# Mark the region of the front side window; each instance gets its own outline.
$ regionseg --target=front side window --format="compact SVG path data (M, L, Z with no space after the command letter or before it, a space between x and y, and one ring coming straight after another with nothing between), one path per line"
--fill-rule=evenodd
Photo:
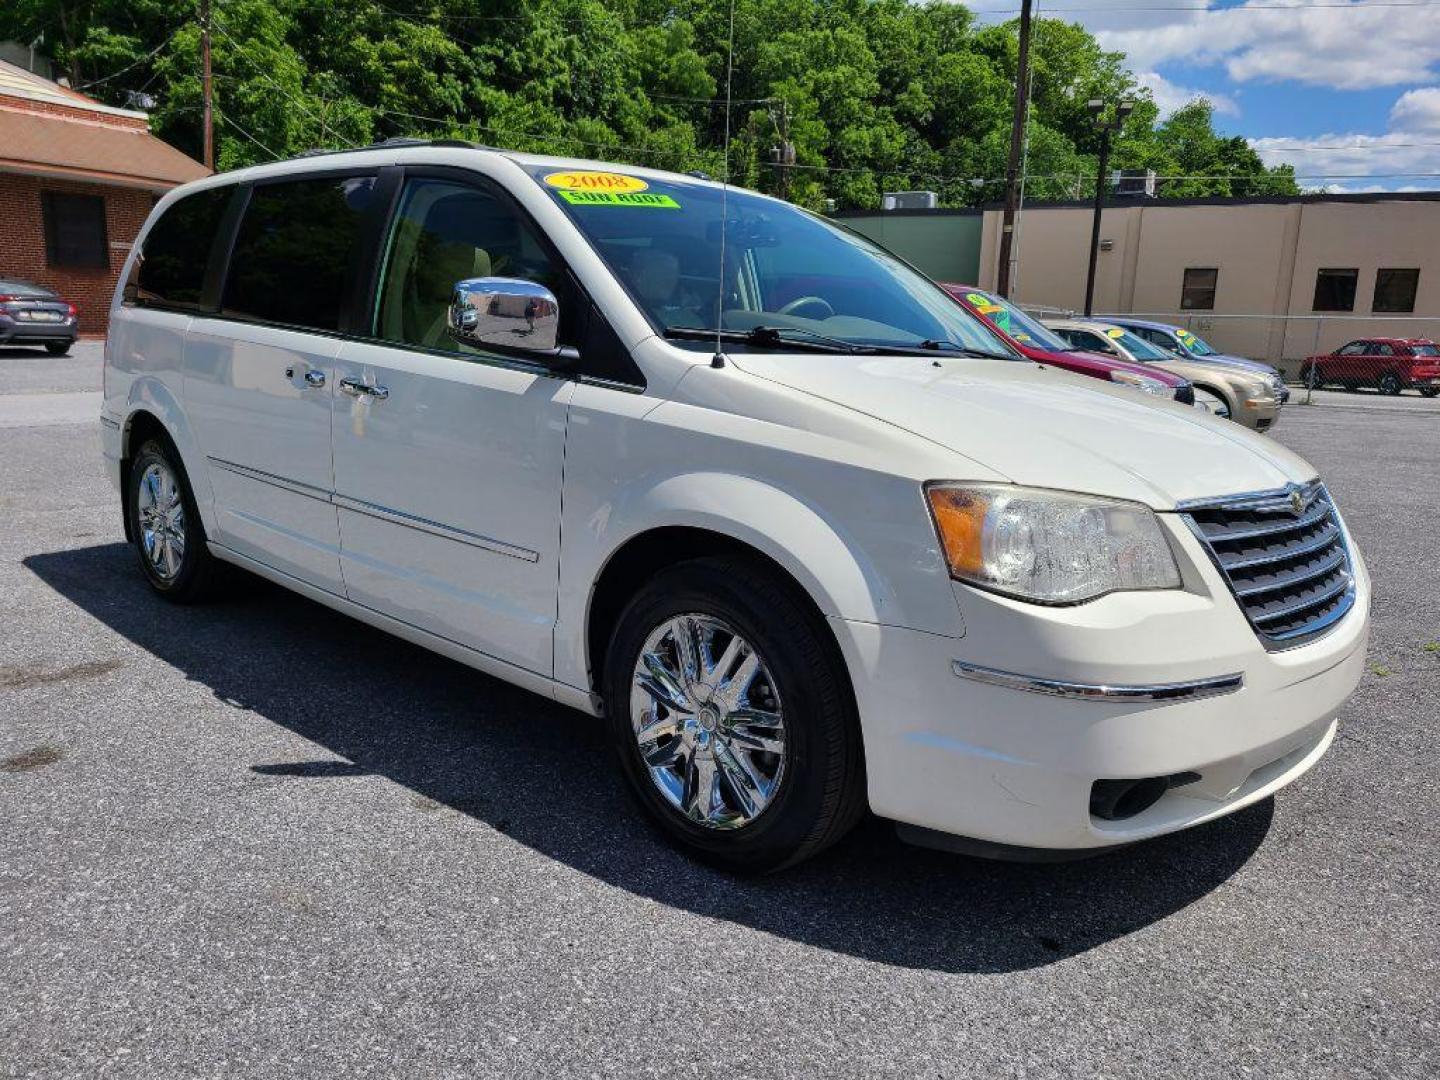
M471 354L481 351L460 343L447 334L447 314L456 282L471 278L490 277L518 278L544 285L559 296L563 289L562 276L532 230L506 202L488 190L447 180L420 179L407 182L387 243L383 275L376 305L374 334L383 340L430 349ZM566 322L577 306L560 299L561 341L574 341Z
M1394 356L1394 351L1392 346L1386 343L1379 343L1375 349L1375 355L1386 356Z
M223 312L233 317L331 332L338 331L360 252L363 215L373 194L375 179L372 175L308 179L260 184L253 189L235 241L224 294Z
M98 196L53 192L42 192L42 209L48 266L60 268L107 268L109 262L104 199Z
M1218 280L1218 268L1187 268L1184 272L1181 300L1181 310L1213 310Z
M1410 313L1414 311L1418 282L1419 269L1393 269L1381 268L1377 272L1372 308L1373 312L1400 313Z
M133 301L144 306L169 306L194 307L200 303L208 263L216 232L234 191L233 185L208 189L180 199L170 206L148 232L135 263Z
M1318 270L1312 309L1316 311L1353 311L1357 285L1358 269L1327 269Z
M699 338L718 331L734 337L767 333L766 351L787 350L802 345L846 349L963 348L1016 358L1009 346L935 284L868 240L796 207L739 189L620 173L564 170L534 164L530 174L578 228L657 329L685 347L708 348Z

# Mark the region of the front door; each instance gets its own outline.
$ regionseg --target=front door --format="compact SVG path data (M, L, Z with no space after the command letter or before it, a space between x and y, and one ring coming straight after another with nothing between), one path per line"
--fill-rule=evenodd
M456 281L498 275L552 283L558 269L529 227L496 191L465 181L423 176L406 180L387 242L374 308L371 342L347 342L338 355L332 420L335 500L339 516L342 569L349 599L532 672L551 674L557 597L560 506L568 407L574 384L539 364L459 346L446 332L446 313Z
M219 316L195 318L186 341L185 403L204 453L215 504L218 543L310 584L343 596L336 510L332 502L331 420L339 330L360 249L363 216L374 193L374 177L348 175L259 184L252 190L235 239Z

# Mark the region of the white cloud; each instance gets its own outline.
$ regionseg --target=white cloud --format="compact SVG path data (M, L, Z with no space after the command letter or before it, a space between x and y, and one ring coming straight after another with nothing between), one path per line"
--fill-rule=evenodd
M1055 0L1054 17L1080 22L1094 32L1104 47L1126 53L1131 70L1154 71L1169 62L1222 67L1235 82L1291 81L1340 89L1365 89L1431 82L1440 77L1440 4L1395 0L1357 0L1337 7L1336 0L1321 0L1327 7L1298 0L1253 0L1227 7L1141 11L1114 5L1113 0ZM995 11L994 0L964 0L983 11ZM981 17L996 19L1010 17L994 14Z
M1277 137L1250 139L1250 143L1268 165L1293 164L1303 185L1343 191L1414 190L1419 186L1433 188L1440 177L1440 86L1410 90L1400 96L1390 111L1389 130L1382 134L1333 133L1304 139ZM1378 185L1360 178L1374 175Z
M1171 82L1154 70L1136 72L1135 77L1140 84L1149 89L1162 115L1167 116L1196 99L1202 98L1210 101L1214 113L1238 117L1240 111L1239 105L1232 96L1182 86Z
M1392 130L1418 133L1440 134L1440 87L1433 86L1406 91L1393 105L1389 115L1390 126Z

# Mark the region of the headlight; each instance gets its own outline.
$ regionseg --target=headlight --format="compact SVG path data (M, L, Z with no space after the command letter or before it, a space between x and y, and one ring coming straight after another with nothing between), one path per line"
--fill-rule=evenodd
M937 532L952 578L1024 600L1048 604L1077 604L1114 591L1179 588L1181 582L1177 564L1153 511L1141 505L1058 492L1001 485L965 485L933 483L925 488Z
M1140 374L1122 370L1111 370L1110 375L1110 381L1131 386L1150 394L1167 397L1173 396L1173 388L1160 380Z

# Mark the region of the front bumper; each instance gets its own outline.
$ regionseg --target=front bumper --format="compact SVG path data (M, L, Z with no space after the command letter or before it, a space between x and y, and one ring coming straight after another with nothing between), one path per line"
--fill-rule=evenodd
M1282 400L1275 395L1249 398L1241 398L1231 413L1230 419L1259 432L1264 432L1272 428L1278 419L1282 409Z
M840 619L832 621L851 670L862 720L871 808L879 815L920 828L1016 847L1079 851L1122 844L1200 824L1262 799L1302 775L1323 755L1335 733L1336 716L1362 675L1368 631L1369 579L1355 551L1357 597L1351 612L1323 637L1293 650L1267 653L1205 554L1177 521L1166 521L1185 581L1183 590L1117 594L1067 609L1039 607L956 586L967 628L963 639ZM1090 797L1096 780L1175 776L1199 774L1133 817L1110 821L1092 815ZM976 670L1039 676L1061 686L1154 689L1239 676L1239 684L1194 694L1147 696L1035 692L972 675Z

